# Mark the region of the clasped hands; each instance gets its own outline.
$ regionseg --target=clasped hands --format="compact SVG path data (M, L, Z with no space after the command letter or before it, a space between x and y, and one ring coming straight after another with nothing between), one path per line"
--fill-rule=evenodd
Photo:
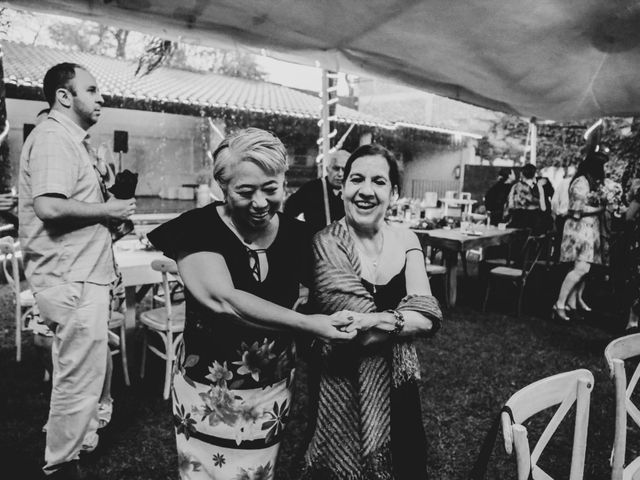
M378 326L377 313L363 313L346 310L342 310L331 315L332 325L337 329L343 332L349 333L368 330Z

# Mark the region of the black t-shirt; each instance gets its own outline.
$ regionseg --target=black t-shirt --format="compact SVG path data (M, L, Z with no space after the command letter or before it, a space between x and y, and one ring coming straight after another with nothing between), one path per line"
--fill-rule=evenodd
M263 282L256 281L250 266L247 248L222 220L216 208L221 203L214 203L202 208L191 210L157 228L148 234L149 241L167 256L174 259L180 254L202 252L216 252L224 258L235 288L245 291L286 308L291 308L297 299L299 290L299 283L307 283L311 270L310 234L303 223L279 213L279 229L273 242L266 251L269 270ZM287 377L293 367L293 355L292 350L293 332L277 332L240 325L236 319L219 315L201 305L187 289L185 293L186 303L186 320L184 336L186 373L191 379L204 383L214 361L221 365L225 363L234 375L229 388L242 389L268 385Z

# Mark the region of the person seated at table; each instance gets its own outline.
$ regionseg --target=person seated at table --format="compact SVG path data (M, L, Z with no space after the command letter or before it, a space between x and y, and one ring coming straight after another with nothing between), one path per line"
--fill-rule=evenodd
M490 217L490 223L495 226L503 222L505 208L507 204L509 193L516 178L515 173L512 168L505 167L500 169L496 183L490 187L485 196L484 201L484 205Z
M291 309L298 298L299 283L311 277L310 235L304 223L279 213L284 197L284 181L287 164L285 147L278 138L263 130L248 128L226 137L214 152L214 178L222 188L226 200L189 211L148 233L148 241L176 262L185 286L186 314L184 341L177 359L172 388L173 411L176 422L176 438L181 478L232 480L250 475L262 478L272 478L279 446L291 407L291 388L295 358L294 337L301 332L328 341L346 341L355 337L356 331L341 331L352 322L340 313L305 315Z
M440 327L442 316L437 300L432 296L424 266L424 257L417 235L411 230L386 223L385 216L393 189L398 183L398 167L392 154L383 147L372 144L357 148L345 164L344 196L345 216L314 236L313 249L315 264L311 303L321 312L329 314L345 309L352 311L354 322L344 330L358 333L357 342L340 345L320 345L316 352L318 360L311 365L316 365L317 417L306 456L305 479L392 478L397 480L426 478L426 446L417 383L420 367L412 339L418 336L433 335Z
M542 181L536 181L536 167L532 164L528 164L523 167L519 181L514 184L511 189L508 197L509 227L527 229L534 233L543 233L548 230L550 214L547 208L546 196Z

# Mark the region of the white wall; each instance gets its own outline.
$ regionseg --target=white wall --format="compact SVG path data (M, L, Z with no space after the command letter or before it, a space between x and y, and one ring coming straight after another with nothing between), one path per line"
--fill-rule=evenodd
M103 142L109 146L108 151L112 152L114 130L123 130L129 133L129 152L123 155L122 166L140 174L136 195L157 195L164 188L195 182L195 174L203 165L203 145L201 127L203 120L197 117L133 110L105 108L98 123L90 129L92 146L96 147ZM17 185L19 158L23 143L23 125L28 122L33 124L37 113L48 105L44 102L7 99L8 116L11 127L8 140L12 167L13 183ZM111 153L113 160L117 164L118 154ZM218 126L224 133L224 126L218 122Z
M460 165L461 159L464 159L466 163L473 157L473 149L461 147L457 149L445 148L435 145L425 148L420 151L413 152L413 159L404 163L403 184L403 196L412 196L412 180L423 180L444 186L445 184L456 185L456 190L458 180L455 175L455 168ZM432 191L436 191L435 184Z

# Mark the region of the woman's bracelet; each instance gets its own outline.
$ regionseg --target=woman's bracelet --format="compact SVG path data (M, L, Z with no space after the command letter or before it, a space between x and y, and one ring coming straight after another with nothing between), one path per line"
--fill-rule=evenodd
M404 316L403 316L402 312L401 312L397 310L385 310L388 312L394 315L395 319L395 324L394 328L390 333L390 334L397 335L403 330L405 322Z

